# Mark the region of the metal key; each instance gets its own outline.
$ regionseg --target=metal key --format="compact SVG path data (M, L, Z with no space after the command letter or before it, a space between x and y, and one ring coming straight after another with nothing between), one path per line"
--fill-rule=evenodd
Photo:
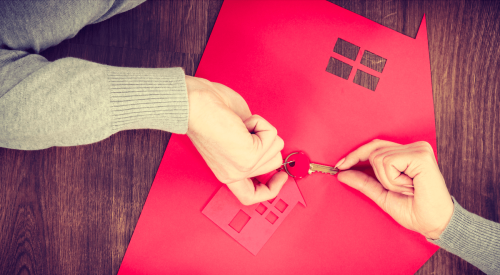
M314 172L319 172L328 174L333 175L337 174L339 172L338 168L337 168L330 166L322 165L320 164L310 163L310 168L308 172L310 174Z
M288 175L295 178L302 178L314 172L319 172L327 174L333 175L337 174L339 170L334 167L315 163L311 163L310 160L304 152L294 152L287 156L284 163L284 168Z

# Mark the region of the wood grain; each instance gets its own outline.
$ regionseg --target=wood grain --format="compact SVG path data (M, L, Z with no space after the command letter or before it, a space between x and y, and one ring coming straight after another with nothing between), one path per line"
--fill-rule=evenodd
M123 131L101 142L84 146L48 149L39 151L19 151L0 148L0 274L116 274L131 237L170 136L169 133L152 130ZM429 1L393 0L381 1L361 0L351 1L333 0L334 3L408 36L415 37L422 18L426 14L428 28L438 144L439 164L451 193L467 210L499 223L500 180L500 1ZM149 1L132 10L100 23L86 27L75 37L45 51L43 55L50 60L71 56L114 66L145 67L159 67L182 66L192 76L195 72L223 1L195 0L170 1ZM478 269L446 251L439 250L416 274L483 274Z

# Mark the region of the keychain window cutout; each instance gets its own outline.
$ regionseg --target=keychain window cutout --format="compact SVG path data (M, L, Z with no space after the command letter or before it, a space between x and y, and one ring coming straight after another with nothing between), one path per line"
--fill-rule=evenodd
M330 73L340 77L346 80L348 79L352 70L353 66L352 66L337 59L332 57L331 56L327 66L326 71Z
M271 211L270 211L268 215L266 216L266 220L270 222L272 224L273 224L278 220L278 216Z
M360 49L361 48L357 46L340 38L338 38L333 50L334 52L339 54L354 61L356 59Z
M250 219L251 217L243 211L241 210L239 210L239 211L229 224L230 227L233 228L236 232L240 233L242 229L243 229Z
M272 204L276 198L276 197L267 201L270 202L268 203Z
M354 78L353 82L361 86L371 90L374 92L378 84L380 78L367 73L358 69Z
M255 210L261 215L263 215L267 209L267 207L263 204L261 202Z
M288 206L289 205L284 202L284 201L280 199L276 205L275 204L275 208L279 210L282 214L285 211Z
M382 73L386 63L387 59L368 51L364 51L362 58L360 62L363 65L369 68L379 72Z

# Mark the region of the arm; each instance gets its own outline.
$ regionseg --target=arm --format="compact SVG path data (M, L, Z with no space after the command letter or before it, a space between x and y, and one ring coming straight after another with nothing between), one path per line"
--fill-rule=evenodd
M487 220L464 209L454 199L454 212L449 224L437 240L428 239L429 241L454 254L462 258L488 274L500 274L500 224Z
M408 229L421 233L431 242L461 257L488 274L500 274L500 225L477 216L466 211L456 202L451 197L437 165L432 147L427 142L418 142L406 145L402 145L382 140L375 140L360 147L348 155L337 164L338 169L345 170L338 174L338 179L366 195L370 198L401 225ZM376 178L356 170L347 170L360 161L369 160L374 170Z
M225 86L202 79L186 76L181 68L124 68L108 66L73 58L66 58L51 62L36 54L29 54L28 51L36 53L75 35L83 26L104 20L117 13L130 9L143 1L110 0L104 1L78 1L74 0L43 2L20 0L16 1L0 1L0 146L14 149L33 150L56 146L71 146L97 142L121 130L150 128L188 135L217 178L227 185L242 203L249 204L274 198L288 178L284 172L276 174L267 184L254 185L250 178L278 168L282 161L280 152L283 147L283 140L278 136L275 128L259 116L252 115L245 101L237 93Z
M0 2L0 96L0 146L15 149L31 150L42 149L53 146L69 146L93 143L102 140L119 131L127 129L152 128L178 133L186 133L188 125L188 99L183 71L179 68L163 69L123 68L108 66L73 58L64 58L51 63L37 53L64 40L74 36L86 25L102 21L116 14L127 10L143 2L134 0L80 1L73 0L44 2L25 0Z
M188 100L184 73L181 68L148 69L144 68L124 68L108 66L73 58L65 58L50 63L41 56L20 51L0 50L0 84L0 118L0 146L13 149L34 150L47 148L53 146L70 146L88 144L102 140L121 130L146 128L157 129L183 134L187 132L188 124Z

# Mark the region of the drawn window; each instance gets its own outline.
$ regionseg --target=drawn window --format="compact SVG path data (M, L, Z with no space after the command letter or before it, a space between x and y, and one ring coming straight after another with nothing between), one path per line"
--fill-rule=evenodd
M388 60L374 53L365 50L359 62L350 62L349 60L341 58L330 57L326 70L328 72L346 80L350 79L352 71L357 71L352 79L354 83L370 90L375 91L380 79L377 73L382 73ZM356 60L361 48L351 43L340 38L338 38L333 51L337 54L347 58L353 61L357 61ZM360 64L374 71L359 70Z
M267 209L267 208L264 204L260 203L255 210L261 215L263 215Z
M251 217L243 211L241 210L239 210L239 211L233 219L229 224L229 226L239 233L241 232L241 231L248 222L249 221Z
M368 51L364 51L362 58L360 62L361 64L365 66L381 73L382 73L385 66L387 60L384 58Z
M375 76L369 74L365 72L358 69L354 78L353 82L357 84L373 91L375 91L377 85L379 81L379 78Z
M285 211L288 206L288 204L284 202L284 201L280 199L275 206L275 208L279 210L282 214Z
M357 46L344 40L339 38L336 43L333 51L341 55L354 61L356 59L360 49L361 48Z
M330 57L330 59L326 69L326 71L342 78L347 80L352 70L353 66L350 65L332 57Z
M277 221L278 217L278 216L271 211L270 211L268 215L266 216L266 220L270 222L272 224L273 224Z

